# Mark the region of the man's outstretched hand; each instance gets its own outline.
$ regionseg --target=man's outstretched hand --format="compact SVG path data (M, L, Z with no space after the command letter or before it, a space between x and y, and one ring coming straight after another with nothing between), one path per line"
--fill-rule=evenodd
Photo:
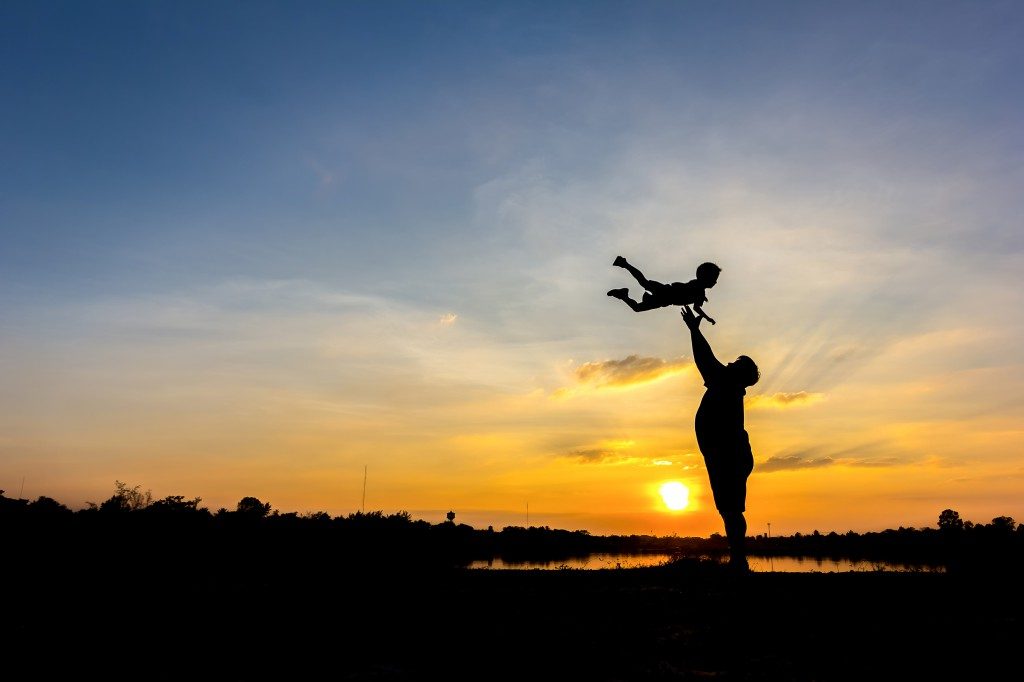
M688 306L682 306L681 311L681 315L687 327L692 331L698 331L702 317L696 316Z

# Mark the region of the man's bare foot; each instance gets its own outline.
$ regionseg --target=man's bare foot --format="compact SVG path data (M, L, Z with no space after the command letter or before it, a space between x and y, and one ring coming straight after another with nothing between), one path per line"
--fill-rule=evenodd
M625 258L621 257L622 256L617 256L613 262L613 266L617 266L622 267L626 266L628 264Z
M628 288L621 288L619 289L614 289L607 292L607 295L613 297L621 299L625 298L628 294Z

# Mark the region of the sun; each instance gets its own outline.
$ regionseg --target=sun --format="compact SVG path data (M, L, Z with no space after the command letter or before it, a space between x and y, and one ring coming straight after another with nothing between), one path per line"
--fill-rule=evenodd
M678 511L685 509L688 505L689 501L689 492L686 486L677 481L670 481L665 483L661 486L659 491L666 506L669 510Z

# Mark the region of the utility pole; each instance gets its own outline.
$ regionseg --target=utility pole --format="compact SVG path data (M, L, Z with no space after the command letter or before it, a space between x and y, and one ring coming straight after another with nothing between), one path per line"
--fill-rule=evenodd
M367 470L367 465L364 464L364 481L362 495L361 513L365 514L365 500L366 492Z
M527 501L526 506L526 527L528 530L529 526L529 504Z
M771 523L769 522L767 523L768 529L768 537L770 540L771 536L770 530L771 526Z

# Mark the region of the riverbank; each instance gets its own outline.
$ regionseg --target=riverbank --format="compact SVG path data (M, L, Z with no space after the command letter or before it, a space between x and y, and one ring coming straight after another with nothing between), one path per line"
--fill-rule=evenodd
M128 669L147 679L536 680L759 680L980 679L1001 668L1014 668L1021 635L1021 585L1012 572L984 575L865 572L824 574L758 573L739 576L710 561L683 560L664 567L589 571L403 570L397 567L316 566L297 558L290 567L266 574L256 566L206 572L201 557L181 557L177 569L154 573L135 566L119 575L70 574L44 592L16 592L3 629L10 665L41 679Z

